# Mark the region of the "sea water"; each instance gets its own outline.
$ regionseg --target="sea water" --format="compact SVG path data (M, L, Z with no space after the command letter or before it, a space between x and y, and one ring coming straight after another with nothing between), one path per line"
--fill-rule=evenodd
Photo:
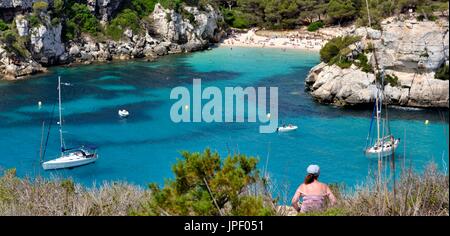
M30 79L11 82L0 81L0 167L4 169L15 168L20 176L69 177L87 186L108 181L124 181L144 186L151 182L164 183L165 179L173 177L171 167L181 155L181 151L201 152L208 147L224 156L230 153L240 153L260 158L259 170L268 175L277 188L277 192L283 191L291 195L304 178L306 167L310 164L318 164L321 168L320 180L329 183L344 183L351 186L361 183L377 166L377 159L368 158L363 154L370 123L372 109L346 109L316 103L304 90L304 81L309 70L320 61L318 53L298 50L235 48L220 47L209 51L163 57L154 62L138 61L70 67L50 67L50 73L34 76ZM297 131L286 133L260 134L258 123L173 123L170 118L170 108L175 101L169 99L171 89L177 86L191 87L193 78L202 78L202 86L232 87L239 86L244 87L277 86L279 91L279 123L292 123L299 127ZM448 162L448 111L392 108L389 112L391 130L394 135L402 139L395 160L396 166L407 165L420 172L431 161L436 162L441 170L445 170ZM99 160L94 164L72 169L44 172L40 166L39 154L42 134L42 122L52 123L45 159L57 158L60 149L57 122L57 76L70 86L62 86L65 147L83 144L98 146ZM120 118L116 112L120 109L127 109L131 114L127 119ZM430 121L428 125L423 124L426 119ZM38 106L40 100L43 106ZM44 140L48 129L44 133Z

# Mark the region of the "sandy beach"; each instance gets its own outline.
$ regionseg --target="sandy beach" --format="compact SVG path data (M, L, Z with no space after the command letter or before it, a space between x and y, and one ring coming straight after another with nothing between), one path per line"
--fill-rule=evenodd
M303 29L286 31L274 31L251 29L246 32L240 32L234 31L225 39L218 46L235 47L246 47L269 48L294 49L304 50L319 51L326 43L329 39L339 35L342 35L350 29L342 28L339 29L335 28L326 28L318 30L317 32L309 32Z

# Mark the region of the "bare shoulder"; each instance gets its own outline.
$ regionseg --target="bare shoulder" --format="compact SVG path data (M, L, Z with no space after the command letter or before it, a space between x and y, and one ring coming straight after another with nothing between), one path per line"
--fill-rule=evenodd
M328 190L329 188L329 186L328 185L324 183L319 183L321 184L321 188L325 190Z
M304 189L305 184L303 183L299 185L298 190L303 191L301 190L305 190Z

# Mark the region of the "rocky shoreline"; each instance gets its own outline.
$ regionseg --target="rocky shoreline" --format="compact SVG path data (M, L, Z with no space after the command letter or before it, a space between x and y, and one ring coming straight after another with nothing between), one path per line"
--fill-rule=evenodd
M374 47L379 67L384 68L385 74L392 79L385 82L384 94L386 103L401 106L427 108L449 108L449 80L436 79L435 75L438 69L449 64L449 29L448 19L440 19L436 21L418 21L414 18L401 19L392 17L382 21L382 31L357 27L348 34L362 37L359 41L349 46L349 57L363 53L370 47ZM321 103L332 104L339 106L361 106L373 104L375 98L376 84L375 86L376 76L371 72L365 72L354 64L347 68L342 68L322 62L311 69L305 81L305 90L309 92L315 100ZM374 53L366 52L370 65L375 65Z
M95 62L104 62L118 60L127 60L135 58L147 58L151 60L169 54L191 52L208 48L210 44L219 42L227 33L218 24L222 19L221 13L209 5L204 9L200 10L196 7L184 6L184 10L192 15L193 19L186 19L179 13L174 10L163 8L160 4L156 4L154 10L148 19L153 24L142 26L144 32L134 32L130 29L124 30L122 39L116 41L109 39L97 39L87 34L67 42L62 42L62 23L54 24L46 13L41 13L42 23L38 26L32 27L25 14L20 13L14 16L14 20L19 36L28 39L29 48L26 56L19 56L15 53L8 52L5 45L0 43L0 77L9 80L21 79L33 74L46 72L48 66L74 64L89 64ZM118 7L119 0L104 1L100 0L92 1L94 11L101 15L102 20L108 20ZM0 6L0 10L21 8L26 12L30 10L32 0L24 0L18 3L12 1L11 6L4 4Z

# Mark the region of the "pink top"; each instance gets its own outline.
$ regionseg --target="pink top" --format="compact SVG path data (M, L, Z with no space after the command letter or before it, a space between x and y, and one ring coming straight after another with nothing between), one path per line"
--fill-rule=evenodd
M325 197L329 197L332 203L336 202L335 201L335 198L327 186L325 191L324 189L323 194L307 194L300 190L302 185L300 185L295 194L292 200L292 203L294 207L298 210L298 203L300 199L300 197L304 197L300 208L300 212L303 213L313 211L318 211L323 210Z

